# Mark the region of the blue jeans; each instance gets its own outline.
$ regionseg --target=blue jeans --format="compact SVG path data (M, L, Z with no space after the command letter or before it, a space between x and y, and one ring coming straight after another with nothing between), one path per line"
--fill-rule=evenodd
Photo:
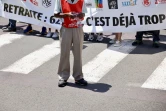
M12 28L16 28L16 20L9 19L9 26Z

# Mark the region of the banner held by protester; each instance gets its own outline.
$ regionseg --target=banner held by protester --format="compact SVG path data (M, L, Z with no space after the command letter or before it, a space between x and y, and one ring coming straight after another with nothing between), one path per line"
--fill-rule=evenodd
M86 6L88 10L88 14L87 12L84 22L83 20L84 26L84 32L134 32L138 31L155 30L166 29L166 4L165 0L111 0L85 0L86 2ZM7 17L5 18L10 18L24 22L42 26L44 26L52 28L60 29L61 25L61 20L54 17L54 13L55 1L53 0L2 0L2 4L0 1L0 5L3 5L0 9L0 16Z

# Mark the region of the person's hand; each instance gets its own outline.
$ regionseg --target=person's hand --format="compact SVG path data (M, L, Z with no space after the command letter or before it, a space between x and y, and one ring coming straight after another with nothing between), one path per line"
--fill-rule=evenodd
M84 13L80 13L76 16L79 17L80 19L84 18L85 14Z
M66 18L67 17L73 19L77 16L71 13L55 13L54 16L58 18Z

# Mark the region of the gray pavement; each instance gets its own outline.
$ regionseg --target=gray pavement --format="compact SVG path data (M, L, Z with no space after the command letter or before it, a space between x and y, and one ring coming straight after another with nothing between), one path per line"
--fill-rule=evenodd
M82 87L75 85L73 80L70 79L67 87L61 88L57 87L58 79L57 72L59 60L59 55L58 55L36 68L28 74L24 74L11 72L7 72L1 71L1 69L5 68L9 66L23 57L37 50L46 45L59 40L54 40L51 38L42 37L38 35L25 35L20 39L15 40L11 43L0 47L0 106L0 111L166 111L166 90L152 89L142 88L143 83L148 79L164 59L166 56L166 31L162 29L160 38L161 38L160 48L153 48L151 38L144 38L144 45L138 46L112 69L106 74L96 83L91 83L86 87ZM84 41L83 58L83 66L90 61L108 47L112 45L108 43L109 38L105 38L104 42L101 43L95 42ZM135 33L125 33L122 38L125 40L127 39L134 40ZM27 25L23 23L18 23L18 28L17 35L22 34L22 30ZM1 18L0 16L0 28L4 25L8 23L7 19ZM4 32L0 29L0 40L6 32ZM34 26L33 27L35 30L40 31L42 27ZM73 61L73 57L71 53L71 62Z

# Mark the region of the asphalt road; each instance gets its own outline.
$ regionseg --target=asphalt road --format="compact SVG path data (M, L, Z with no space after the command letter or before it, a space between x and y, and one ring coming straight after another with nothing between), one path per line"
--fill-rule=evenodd
M42 27L32 26L35 31L33 35L23 35L22 31L27 25L23 23L17 23L17 33L8 33L1 30L2 26L8 23L7 19L0 18L0 111L166 111L166 58L166 30L161 30L160 38L161 38L160 48L152 48L152 37L144 38L144 44L141 46L134 47L130 45L134 39L135 33L127 33L123 34L123 43L121 47L115 48L112 44L108 44L108 41L114 37L104 38L104 42L92 42L86 41L87 38L85 37L83 52L83 72L85 72L85 78L90 81L88 87L81 87L74 84L74 80L71 78L67 87L61 88L57 87L58 79L57 72L59 61L59 40L50 38L43 37L38 34ZM72 67L73 61L72 52L70 60Z

